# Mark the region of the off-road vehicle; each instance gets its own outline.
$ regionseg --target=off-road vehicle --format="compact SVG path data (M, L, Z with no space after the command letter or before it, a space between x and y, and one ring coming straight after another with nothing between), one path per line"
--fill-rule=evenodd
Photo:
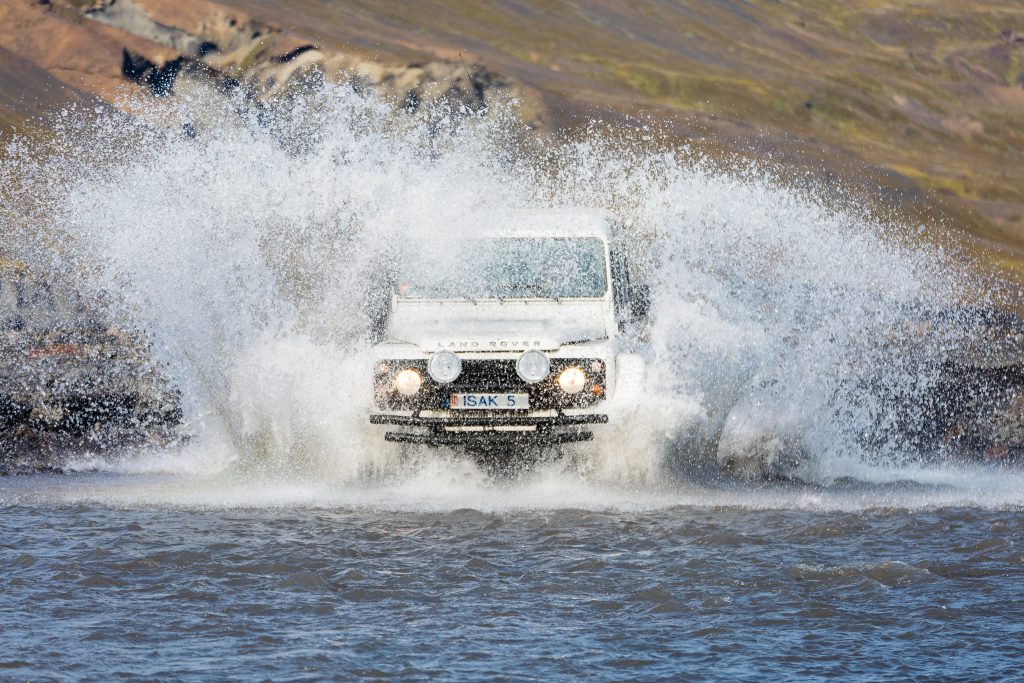
M472 227L407 245L396 255L391 296L380 326L382 341L374 347L374 409L370 417L371 424L388 426L383 438L389 442L487 449L496 445L551 445L591 440L609 421L613 406L634 401L644 376L644 358L637 351L644 335L649 295L627 263L621 227L610 213L591 210L520 211L474 219Z

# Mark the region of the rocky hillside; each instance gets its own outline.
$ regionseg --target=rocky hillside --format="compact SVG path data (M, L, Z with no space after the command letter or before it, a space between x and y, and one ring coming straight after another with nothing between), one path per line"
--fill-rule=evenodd
M541 114L520 86L479 64L458 60L428 60L410 64L396 59L379 61L340 47L329 48L316 36L297 34L259 20L244 12L202 1L182 3L159 0L47 0L43 2L15 0L0 8L0 54L8 58L0 68L0 120L9 128L32 131L46 125L37 117L66 103L88 101L95 97L115 106L134 87L157 97L172 97L196 84L211 85L225 92L241 88L248 97L267 102L283 94L296 82L313 75L372 89L403 109L414 110L423 103L444 101L476 111L489 104L514 97L528 104L523 115L540 125Z
M831 3L814 0L707 0L569 3L530 0L380 2L354 0L12 0L0 5L0 126L38 130L28 119L63 102L96 96L110 102L127 83L166 96L188 79L207 78L226 87L243 86L260 98L273 98L293 78L314 69L333 79L355 78L405 106L445 97L478 109L486 100L514 97L528 104L524 116L536 124L569 130L593 115L618 121L637 116L661 122L670 133L712 152L766 157L859 187L901 212L978 237L989 261L1017 269L1024 251L1024 7L1004 0L923 0L913 3L871 0Z

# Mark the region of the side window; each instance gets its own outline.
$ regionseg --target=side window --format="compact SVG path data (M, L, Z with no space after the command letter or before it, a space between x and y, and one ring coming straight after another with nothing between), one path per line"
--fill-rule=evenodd
M613 299L617 321L621 324L627 323L632 319L630 295L631 289L628 266L621 252L613 250L610 255L610 264L612 277Z
M613 281L613 296L616 318L621 330L628 336L636 339L647 340L649 335L650 288L642 281L633 279L627 260L621 252L613 251L610 256Z

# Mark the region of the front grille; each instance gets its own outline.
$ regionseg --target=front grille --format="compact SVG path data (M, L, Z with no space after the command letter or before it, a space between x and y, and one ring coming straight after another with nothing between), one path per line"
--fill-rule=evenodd
M451 384L440 385L429 376L426 360L393 360L383 361L384 372L377 371L375 386L377 407L386 410L447 410L451 393L492 393L496 392L527 393L530 398L530 410L542 410L589 407L604 401L606 386L606 369L603 362L596 359L571 358L555 358L550 360L551 370L547 379L535 384L526 383L517 375L514 359L462 359L461 375ZM417 394L411 397L404 397L392 388L392 379L397 372L407 368L416 369L423 378L423 386ZM586 373L587 383L583 391L574 395L565 394L558 385L557 378L564 369L573 366L580 367ZM459 411L471 414L477 411ZM601 390L595 393L595 386ZM600 365L595 371L595 363Z
M478 391L482 392L495 391L524 391L530 386L519 377L515 368L515 360L481 360L463 360L462 373L454 382L448 385L447 392L469 392Z

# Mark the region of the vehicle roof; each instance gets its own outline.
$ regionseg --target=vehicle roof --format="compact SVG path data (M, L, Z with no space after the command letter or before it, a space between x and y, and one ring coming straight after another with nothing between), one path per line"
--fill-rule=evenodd
M607 240L611 237L611 226L615 219L614 215L606 210L587 208L561 208L557 209L530 209L495 212L482 212L476 221L486 234L499 234L558 236L592 236Z

